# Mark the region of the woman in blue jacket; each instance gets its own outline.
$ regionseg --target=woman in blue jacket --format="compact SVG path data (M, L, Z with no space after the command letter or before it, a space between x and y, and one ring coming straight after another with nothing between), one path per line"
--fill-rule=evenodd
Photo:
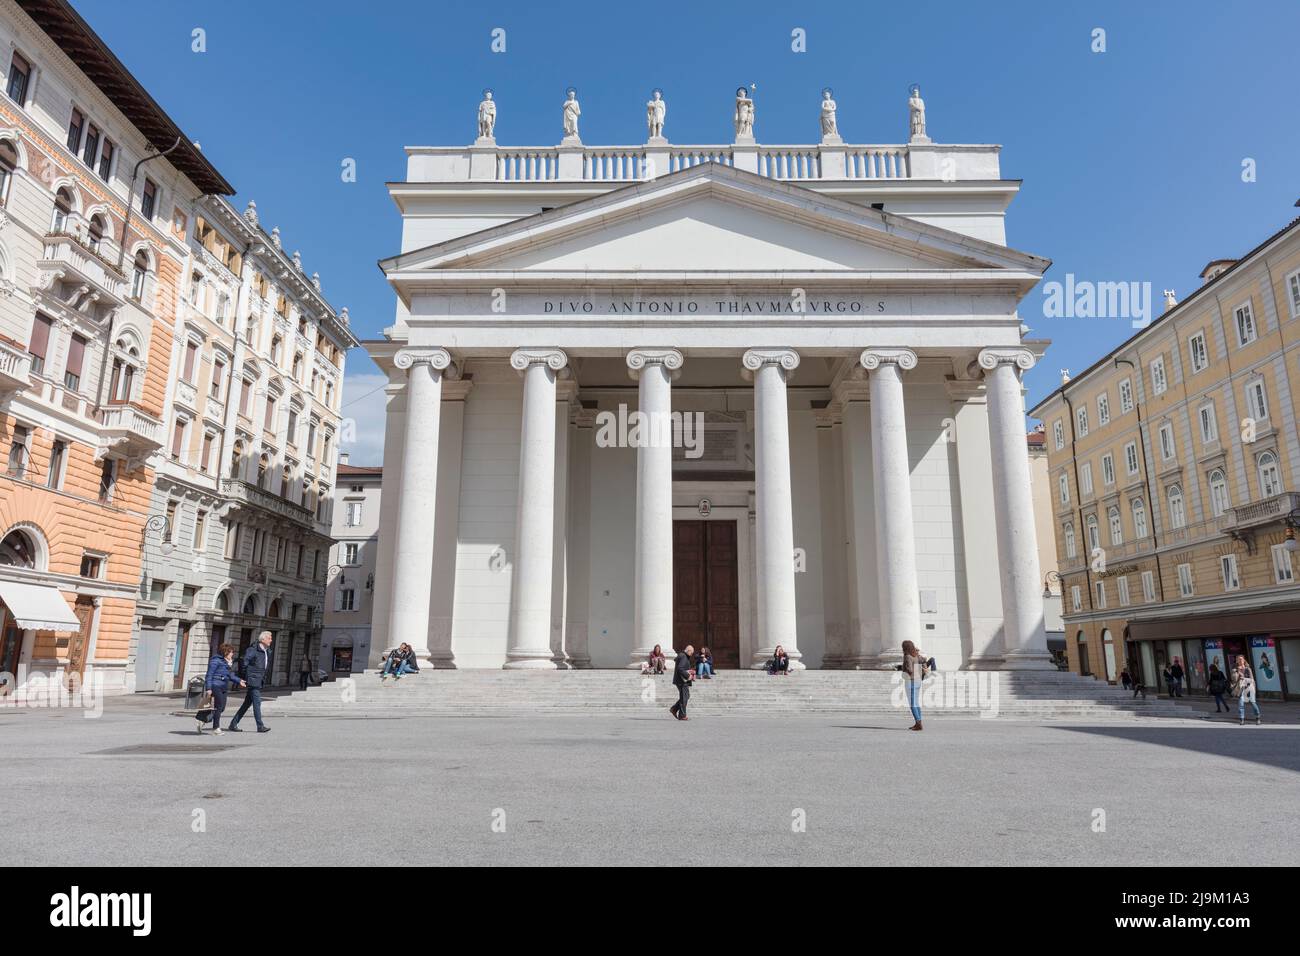
M200 711L196 716L198 723L198 731L201 735L210 712L215 735L225 734L220 725L221 716L226 703L228 690L232 686L246 686L245 682L239 678L232 665L235 648L227 643L223 643L215 654L210 658L205 679L205 690L212 692L212 707L210 711Z

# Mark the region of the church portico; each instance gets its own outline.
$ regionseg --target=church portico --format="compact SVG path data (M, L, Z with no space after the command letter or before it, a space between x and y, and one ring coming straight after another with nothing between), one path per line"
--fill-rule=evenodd
M708 164L625 183L528 216L415 248L381 264L399 297L398 322L368 350L390 380L384 473L400 475L400 494L385 497L378 565L389 611L371 645L379 652L404 640L435 666L527 668L639 666L653 647L711 646L721 666L760 667L780 644L794 669L891 667L909 639L946 667L1042 666L1046 661L1019 376L1045 345L1024 340L1015 307L1048 263L989 241L723 164ZM454 215L438 181L394 186L425 230L429 216ZM522 197L521 182L499 182L499 197Z

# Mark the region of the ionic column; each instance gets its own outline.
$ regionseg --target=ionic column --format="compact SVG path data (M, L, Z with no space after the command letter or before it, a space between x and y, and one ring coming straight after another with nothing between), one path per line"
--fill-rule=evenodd
M448 352L440 348L412 348L400 350L394 360L395 367L407 370L405 435L401 465L401 494L398 504L387 641L392 644L409 643L420 662L430 664L428 641L432 569L434 552L442 378L443 371L452 363Z
M1053 666L1046 645L1040 575L1032 501L1020 372L1031 368L1036 360L1028 349L1012 347L984 349L977 359L984 372L988 405L994 508L996 523L1004 625L1003 667L1010 669L1049 669Z
M781 645L789 656L791 669L803 668L797 643L792 497L786 381L790 373L799 365L800 357L793 349L750 349L741 359L748 376L753 378L755 409L755 475L757 536L756 547L758 626L758 645L750 664L757 667L770 658L777 644Z
M554 668L550 643L553 558L556 427L556 374L567 365L567 356L562 350L527 348L513 352L510 365L523 374L524 384L514 568L512 582L511 616L505 669Z
M591 668L588 635L590 605L590 530L591 496L591 450L594 443L595 411L577 407L574 413L574 421L570 436L569 541L565 551L568 589L566 608L565 649L573 668Z
M657 643L667 655L673 647L673 553L671 381L685 363L681 351L669 348L632 349L626 359L630 375L638 381L638 411L641 415L637 458L634 623L634 639L629 667L640 666Z
M906 349L867 349L860 355L860 362L869 374L878 581L884 662L899 658L904 639L920 644L919 604L909 460L902 379L902 372L916 367L916 353Z

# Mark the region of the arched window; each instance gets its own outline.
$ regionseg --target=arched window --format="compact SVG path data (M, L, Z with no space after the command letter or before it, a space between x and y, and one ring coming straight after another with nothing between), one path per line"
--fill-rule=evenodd
M198 272L193 272L191 277L190 296L190 303L196 308L200 307L203 283L203 276Z
M68 187L61 187L57 192L55 198L51 232L56 233L66 233L68 229L68 220L73 208L73 197Z
M1180 485L1175 484L1169 487L1167 494L1169 509L1169 521L1171 529L1180 529L1186 526L1186 516L1183 495Z
M1097 516L1094 514L1086 517L1086 530L1090 549L1096 549L1100 547L1099 526Z
M149 269L149 261L145 252L141 250L134 256L131 297L138 302L142 300L144 294L145 282Z
M1140 539L1148 537L1147 514L1144 501L1139 498L1133 500L1131 507L1134 527L1136 537Z
M1075 531L1072 523L1067 523L1064 527L1064 535L1066 554L1067 558L1072 559L1077 556L1077 544Z
M278 335L274 335L272 340L271 355L272 361L279 367L282 356L282 337Z
M243 614L248 615L257 615L257 600L255 594L250 594L244 603L243 608Z
M106 230L104 218L101 215L97 214L90 219L88 234L88 243L92 251L103 254L103 242Z
M262 454L259 459L257 473L257 486L263 490L267 487L270 459L268 454Z
M0 202L6 202L9 197L10 186L15 172L19 165L19 158L16 148L10 140L1 140L0 145Z
M230 462L230 477L234 479L238 479L242 477L242 469L245 447L242 439L236 439L233 445Z
M283 470L281 478L280 491L279 493L282 498L288 498L290 490L292 486L292 470L287 464Z
M245 342L250 346L255 348L258 335L259 323L255 317L249 316L246 322L245 331Z
M1111 682L1115 682L1117 678L1116 655L1111 632L1107 629L1103 629L1101 636L1102 640L1106 671L1106 679Z
M1079 666L1079 673L1084 676L1090 676L1091 673L1087 641L1085 634L1082 630L1078 630L1076 637L1076 647Z
M1262 497L1267 498L1280 494L1282 490L1280 471L1276 456L1271 452L1265 452L1259 456L1258 461L1259 478Z
M14 529L0 541L0 566L10 566L36 570L39 553L35 539L27 532L21 529Z
M1113 546L1122 544L1123 540L1122 522L1120 512L1118 507L1113 506L1108 509L1108 520L1111 542Z
M217 596L214 602L214 610L224 613L229 611L229 603L228 592L222 591Z
M281 607L279 599L273 600L268 609L267 617L278 618L281 616Z
M1223 515L1229 507L1228 491L1225 474L1222 470L1216 469L1209 476L1210 495L1213 515L1217 517Z

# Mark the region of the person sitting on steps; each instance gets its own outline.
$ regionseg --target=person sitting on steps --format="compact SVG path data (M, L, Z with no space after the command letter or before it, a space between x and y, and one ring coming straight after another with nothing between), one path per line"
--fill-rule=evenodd
M711 652L707 646L702 646L700 650L696 653L694 660L696 667L696 676L700 679L708 680L712 679L713 673L713 660Z
M642 663L641 670L642 674L663 674L666 669L666 658L659 644L656 644L648 657L647 661Z
M381 674L381 682L385 682L388 676L392 676L395 680L399 680L403 674L418 673L418 666L413 649L409 644L403 643L390 654Z
M773 675L780 674L788 676L789 672L789 658L782 646L778 644L774 651L773 657L766 663L765 668L769 675Z

